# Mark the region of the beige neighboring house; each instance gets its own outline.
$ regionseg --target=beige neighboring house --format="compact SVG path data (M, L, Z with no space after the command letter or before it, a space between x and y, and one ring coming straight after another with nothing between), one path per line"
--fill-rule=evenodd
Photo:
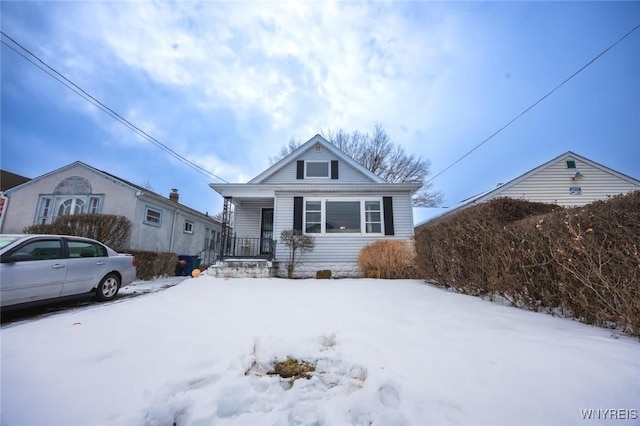
M215 244L220 240L221 223L209 216L179 203L178 191L174 190L166 197L78 161L8 189L2 192L4 204L0 225L0 233L22 233L24 228L36 224L49 224L58 216L88 213L121 215L127 217L132 225L128 249L143 250L175 253L179 255L194 256L199 255L204 262L215 257Z
M581 206L616 195L623 194L636 190L640 190L640 181L575 153L569 151L492 190L464 201L453 209L442 215L433 218L418 225L418 227L427 223L439 220L460 210L497 197L503 197L555 204L566 207Z

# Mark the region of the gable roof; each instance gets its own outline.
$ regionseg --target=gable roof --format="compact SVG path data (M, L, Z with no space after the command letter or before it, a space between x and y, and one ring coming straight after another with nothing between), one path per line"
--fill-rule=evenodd
M602 171L611 174L640 188L640 181L624 174L607 167L571 151L568 151L541 165L490 191L482 194L469 200L465 205L469 203L476 203L484 201L497 196L501 193L531 176L536 174L546 169L560 161L564 161L569 158L578 160Z
M466 208L472 205L500 196L501 193L514 186L526 179L556 164L560 161L564 161L568 159L578 160L604 172L615 176L636 186L640 189L640 181L634 178L614 170L571 151L567 151L545 163L519 176L504 184L499 185L494 189L482 192L471 197L461 201L458 205L444 213L429 219L415 226L418 227L430 222L439 220L462 209Z
M0 170L0 191L3 191L9 189L27 182L32 179L4 170Z
M320 144L328 151L334 155L340 160L346 163L366 176L376 183L386 183L383 179L363 166L317 133L316 135L303 144L286 156L268 168L263 172L249 181L249 184L261 183L268 178L273 175L287 165L296 160L305 152L310 149L316 144Z
M14 187L6 191L7 194L45 178L68 170L76 166L80 166L85 168L92 172L102 176L108 180L118 185L128 188L134 192L138 192L142 194L150 196L160 202L174 204L194 215L209 219L219 223L219 221L208 215L191 208L183 204L170 200L170 199L152 191L109 173L95 168L87 164L80 161L75 161L75 162L52 171L30 180Z

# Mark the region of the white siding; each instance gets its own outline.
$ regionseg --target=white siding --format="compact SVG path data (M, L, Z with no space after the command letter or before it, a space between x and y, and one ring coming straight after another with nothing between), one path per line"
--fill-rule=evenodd
M407 192L399 193L388 193L375 194L376 197L393 196L394 236L333 234L314 234L316 245L312 252L306 253L301 257L301 269L315 266L315 270L330 269L327 265L339 263L355 263L362 247L379 239L395 239L410 240L413 235L413 225L411 195ZM274 235L277 240L281 232L293 228L293 202L294 194L276 195L276 218ZM278 242L276 252L277 259L284 262L288 259L289 248ZM348 198L370 198L372 194L354 193L339 195ZM305 194L308 198L317 197L324 194ZM330 198L334 199L339 196L333 194Z
M273 207L273 203L264 204L264 202L256 201L244 201L240 206L236 206L234 224L234 232L237 237L260 238L262 211L263 208L269 208Z
M269 177L263 182L264 184L285 183L298 183L311 185L324 182L355 183L371 183L372 180L345 162L339 159L323 147L321 152L316 152L311 148L305 152L299 157L285 166ZM338 169L339 171L337 180L312 178L299 180L296 178L297 164L297 160L312 161L326 161L339 160Z
M495 197L503 197L520 198L538 202L554 203L564 206L582 206L597 200L606 199L607 197L640 189L638 186L613 174L574 158L569 157L559 160L551 165L497 193ZM579 187L582 195L570 195L570 187ZM566 163L567 159L576 161L576 169L568 169ZM572 180L578 170L584 177Z

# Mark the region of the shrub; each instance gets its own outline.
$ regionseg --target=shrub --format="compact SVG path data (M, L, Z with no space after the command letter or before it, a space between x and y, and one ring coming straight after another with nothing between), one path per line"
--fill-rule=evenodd
M398 279L418 277L415 262L415 254L411 244L404 241L396 240L379 240L363 247L360 252L357 261L360 268L366 277L373 278Z
M142 280L149 280L161 276L174 275L176 265L178 258L175 253L134 250L125 250L129 253L133 254L136 258L136 262L137 266L136 271L136 278Z
M417 262L424 277L438 284L464 293L491 297L500 296L514 305L536 310L559 312L590 324L618 328L631 335L640 336L640 190L577 208L563 208L524 201L497 199L466 209L440 221L428 224L416 231Z
M310 235L302 234L299 230L290 230L285 230L281 232L280 239L285 246L289 247L289 256L287 266L287 274L288 278L293 278L295 267L299 261L297 255L298 251L302 253L310 251L315 247L315 238Z
M121 251L128 243L131 227L131 223L126 217L118 215L100 214L82 214L78 215L67 215L58 217L50 224L28 226L23 232L30 234L43 234L70 235L91 238L99 241L117 251Z

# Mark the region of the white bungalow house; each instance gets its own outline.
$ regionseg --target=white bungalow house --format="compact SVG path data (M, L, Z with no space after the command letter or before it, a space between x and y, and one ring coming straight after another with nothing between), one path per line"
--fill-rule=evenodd
M418 227L427 223L440 220L460 210L497 197L506 197L553 204L566 207L584 206L598 200L603 200L609 197L630 192L636 190L640 190L640 181L575 153L568 151L506 183L500 185L494 189L473 197L462 202L454 208L443 214L418 225Z
M0 233L22 233L24 228L36 224L49 224L58 216L86 213L115 214L127 217L132 225L128 249L169 252L179 255L193 256L211 257L212 263L217 255L213 252L220 238L222 228L220 221L179 203L178 191L174 190L166 197L78 161L3 191L4 208L0 219Z
M262 257L278 266L287 262L289 248L277 241L282 231L293 229L315 237L315 246L313 250L302 255L295 269L297 277L314 276L318 270L331 270L334 277L359 276L357 257L362 247L379 239L396 239L409 241L413 235L412 194L422 186L418 183L387 183L341 151L318 134L247 183L210 184L225 200L224 211L228 212L233 204L234 214L234 233L223 248L223 259ZM286 267L272 268L270 275L286 276Z

